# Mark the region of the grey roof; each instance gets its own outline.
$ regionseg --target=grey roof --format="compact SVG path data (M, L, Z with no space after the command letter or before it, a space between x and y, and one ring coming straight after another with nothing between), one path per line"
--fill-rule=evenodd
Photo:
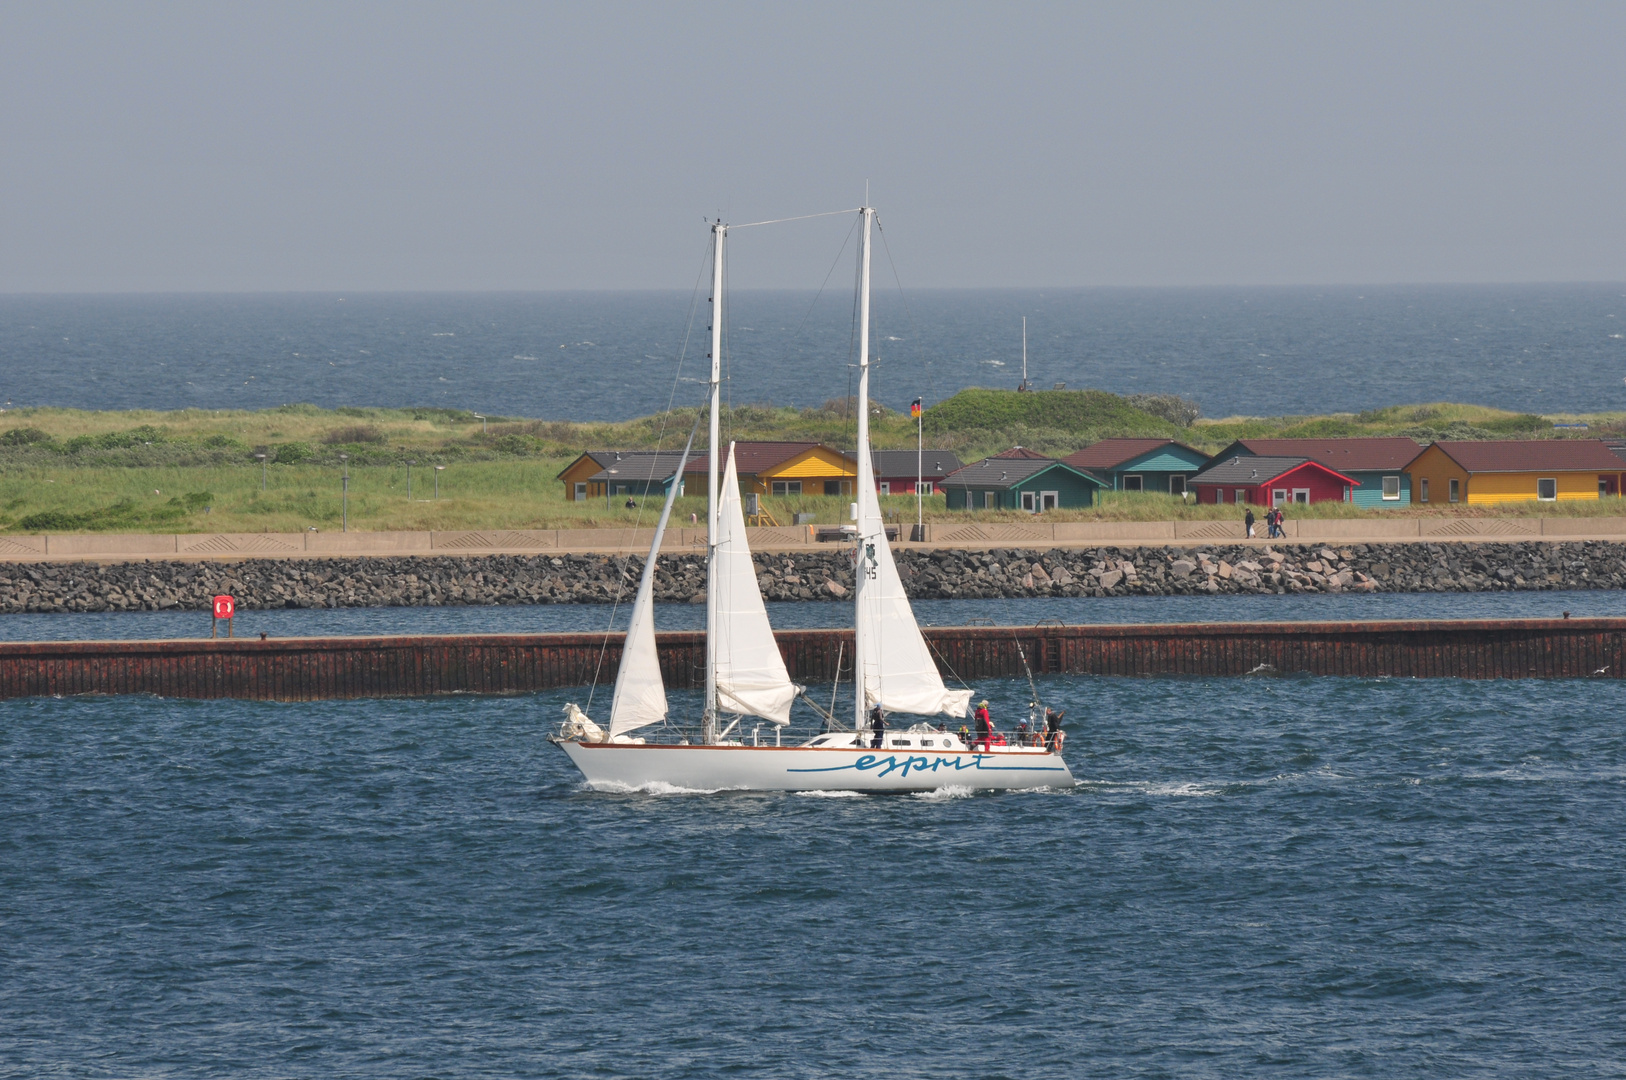
M1087 479L1102 487L1108 486L1097 477L1085 471L1072 468L1057 460L1044 458L1006 458L992 457L962 468L944 478L942 485L981 489L1011 489L1037 474L1058 467Z
M1239 455L1213 464L1189 480L1193 484L1213 483L1222 484L1255 485L1265 482L1306 463L1311 459L1303 457L1274 457Z
M624 451L620 452L588 452L588 456L603 467L599 472L591 476L588 480L624 482L667 481L677 470L682 456L681 451L670 452ZM704 461L704 451L700 455Z
M917 473L917 466L924 468L923 479L937 479L962 468L963 464L955 452L942 450L925 450L923 458L917 458L917 450L872 450L873 471L877 478L894 477L914 477Z

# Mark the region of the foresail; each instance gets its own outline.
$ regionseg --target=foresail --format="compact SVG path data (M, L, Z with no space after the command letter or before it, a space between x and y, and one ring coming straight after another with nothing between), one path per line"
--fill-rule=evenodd
M905 595L885 533L868 447L859 447L857 479L860 542L857 578L856 618L864 622L864 633L857 636L865 651L861 668L865 675L865 707L880 704L886 711L920 715L945 714L961 717L967 713L972 691L946 688Z
M692 430L670 485L633 605L612 700L609 734L610 738L665 719L668 708L657 650L654 624L653 581L658 555L676 496L681 487L685 468L694 437Z
M801 689L790 680L774 636L760 592L746 534L733 447L731 443L719 497L719 529L712 570L714 577L716 681L719 711L755 715L779 725L789 723L791 705Z

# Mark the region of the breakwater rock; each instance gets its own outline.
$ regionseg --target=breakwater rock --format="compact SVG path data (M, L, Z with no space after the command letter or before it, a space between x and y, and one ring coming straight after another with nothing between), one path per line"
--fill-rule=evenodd
M1474 591L1626 588L1626 544L1591 541L1571 543L1496 543L1289 545L1265 548L1217 545L1117 548L898 551L900 575L911 597L982 599L1010 597L1386 591ZM0 565L0 609L2 613L173 609L206 610L213 594L229 593L245 608L605 603L632 599L644 559L598 555L498 556L259 560L236 562L23 563ZM848 549L757 555L758 581L769 600L840 600L851 595L854 568ZM657 600L703 603L705 590L702 554L662 555L656 573Z

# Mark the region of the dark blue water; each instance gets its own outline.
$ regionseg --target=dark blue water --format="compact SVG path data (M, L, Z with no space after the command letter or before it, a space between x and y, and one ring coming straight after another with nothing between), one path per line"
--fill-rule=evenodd
M1122 392L1172 392L1198 398L1207 415L1317 413L1451 398L1523 411L1626 409L1626 288L1618 285L1498 286L1446 287L1016 290L877 292L875 396L898 408L919 394L932 402L968 386L1014 387L1021 378L1020 318L1028 316L1030 380ZM0 296L0 402L104 409L264 408L297 401L322 405L439 406L554 419L621 419L665 408L689 334L678 403L697 403L707 317L703 305L690 328L690 294L670 293L145 296ZM837 288L823 294L737 291L729 321L729 395L734 402L816 405L849 392L852 297Z
M1588 590L1481 594L1366 594L1275 596L1035 598L980 601L925 599L912 602L917 618L923 625L1032 625L1046 620L1072 624L1109 623L1265 622L1338 620L1558 618L1567 612L1576 617L1626 617L1626 591ZM632 605L603 605L560 605L484 607L412 607L240 610L234 630L240 636L309 637L367 635L588 632L625 629ZM208 612L0 614L0 641L139 639L206 637L211 627ZM852 605L838 602L768 603L769 620L780 630L852 626ZM659 630L703 630L705 623L704 605L657 604L656 621Z
M512 699L283 704L151 700L34 700L0 703L0 1075L91 1077L850 1077L1621 1076L1625 1063L1626 687L1613 682L1088 679L1043 682L1047 700L1070 711L1070 762L1083 784L1070 792L933 798L589 794L543 736L568 694ZM999 715L1018 709L1026 684L983 684Z

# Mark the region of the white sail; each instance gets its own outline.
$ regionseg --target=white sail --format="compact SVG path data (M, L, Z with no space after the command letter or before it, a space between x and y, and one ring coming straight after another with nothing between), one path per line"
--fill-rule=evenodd
M683 476L694 435L692 431L671 481L634 601L612 699L609 733L610 738L665 719L668 708L659 662L654 628L653 581L658 555L676 496L682 486Z
M863 666L866 709L879 703L885 711L924 715L940 713L961 717L967 713L972 691L947 689L914 617L903 589L885 533L867 446L861 446L858 453L859 555L856 618L865 624Z
M859 398L857 408L857 472L858 544L855 569L855 669L863 686L862 704L858 704L855 725L861 731L865 725L864 711L878 704L886 711L921 715L944 714L963 717L969 708L971 690L947 690L903 590L886 536L876 491L868 427L870 276L870 228L875 211L866 207L861 237L860 352Z
M713 633L715 641L715 675L719 710L757 716L780 725L789 723L791 705L802 689L790 681L761 597L746 535L733 447L731 443L719 494L718 534L712 566Z

